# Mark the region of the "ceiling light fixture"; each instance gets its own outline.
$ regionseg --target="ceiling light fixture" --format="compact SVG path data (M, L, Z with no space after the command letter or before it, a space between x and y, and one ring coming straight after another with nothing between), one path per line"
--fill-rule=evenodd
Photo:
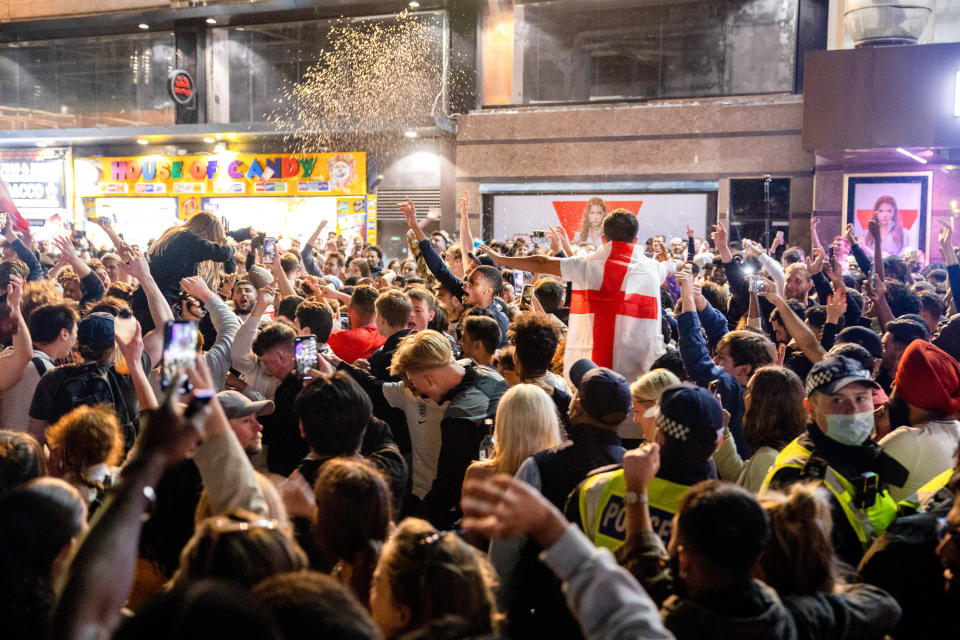
M414 130L405 130L404 135L408 138L416 138L418 135L416 131Z
M215 141L216 140L212 137L211 137L208 136L203 138L203 142L210 144L214 143Z
M420 7L420 3L419 2L415 0L411 0L408 4L409 7L415 9Z
M208 18L204 21L208 24L213 25L217 24L217 20L215 18L209 17L211 18Z
M150 28L148 24L145 23L141 23L137 26L142 30L147 30Z
M140 145L148 145L149 143L149 141L145 139L137 139L136 142Z

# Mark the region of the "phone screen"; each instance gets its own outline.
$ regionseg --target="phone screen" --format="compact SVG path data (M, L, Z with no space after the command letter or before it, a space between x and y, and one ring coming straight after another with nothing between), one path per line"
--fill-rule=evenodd
M163 357L163 374L162 383L165 388L180 375L195 364L197 357L198 333L197 323L190 321L169 321L165 327Z
M514 294L515 298L519 298L521 295L524 288L524 272L520 270L513 270L513 276Z
M521 308L526 309L530 307L532 303L532 299L534 291L534 287L532 284L528 284L523 287L521 298Z
M301 377L306 377L307 370L317 366L318 354L317 340L315 336L312 335L308 336L299 336L295 338L295 358L297 375Z
M263 262L266 264L272 264L275 258L276 244L276 238L271 237L267 237L264 242Z

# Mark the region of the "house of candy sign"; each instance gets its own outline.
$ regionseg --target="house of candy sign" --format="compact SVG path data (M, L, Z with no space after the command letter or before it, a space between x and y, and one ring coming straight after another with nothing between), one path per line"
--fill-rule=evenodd
M113 195L146 196L212 195L221 196L301 196L319 195L340 196L363 196L366 192L365 153L283 154L252 154L224 152L212 155L184 156L149 156L125 158L112 157L89 159L97 168L98 178L95 184L79 186L85 196Z

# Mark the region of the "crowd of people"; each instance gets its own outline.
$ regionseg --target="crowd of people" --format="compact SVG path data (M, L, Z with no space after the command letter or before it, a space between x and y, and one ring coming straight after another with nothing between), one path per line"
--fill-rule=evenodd
M389 260L378 247L318 229L307 239L269 238L251 228L228 231L217 216L201 211L144 247L130 246L105 218L97 221L115 246L96 250L80 232L46 243L16 232L8 219L0 251L0 568L0 615L8 638L352 638L910 638L952 636L950 608L960 593L960 269L950 227L939 230L941 264L885 254L884 231L876 212L864 239L849 228L824 247L811 220L811 247L731 239L721 224L707 238L639 238L636 215L593 198L576 233L559 228L487 245L474 241L464 197L458 234L425 231L411 200L399 205L409 226L409 253Z

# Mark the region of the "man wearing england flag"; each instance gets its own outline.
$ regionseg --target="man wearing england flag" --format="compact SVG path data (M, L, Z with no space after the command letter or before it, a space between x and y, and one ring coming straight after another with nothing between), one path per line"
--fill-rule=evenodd
M653 361L665 352L661 326L660 303L660 286L677 267L672 261L659 262L645 256L644 246L636 243L638 224L635 214L625 209L616 209L603 219L603 245L593 254L583 257L558 258L545 256L506 257L482 246L498 266L557 276L572 282L569 329L564 360L564 373L568 377L571 365L584 357L602 367L611 368L630 380L649 370Z

